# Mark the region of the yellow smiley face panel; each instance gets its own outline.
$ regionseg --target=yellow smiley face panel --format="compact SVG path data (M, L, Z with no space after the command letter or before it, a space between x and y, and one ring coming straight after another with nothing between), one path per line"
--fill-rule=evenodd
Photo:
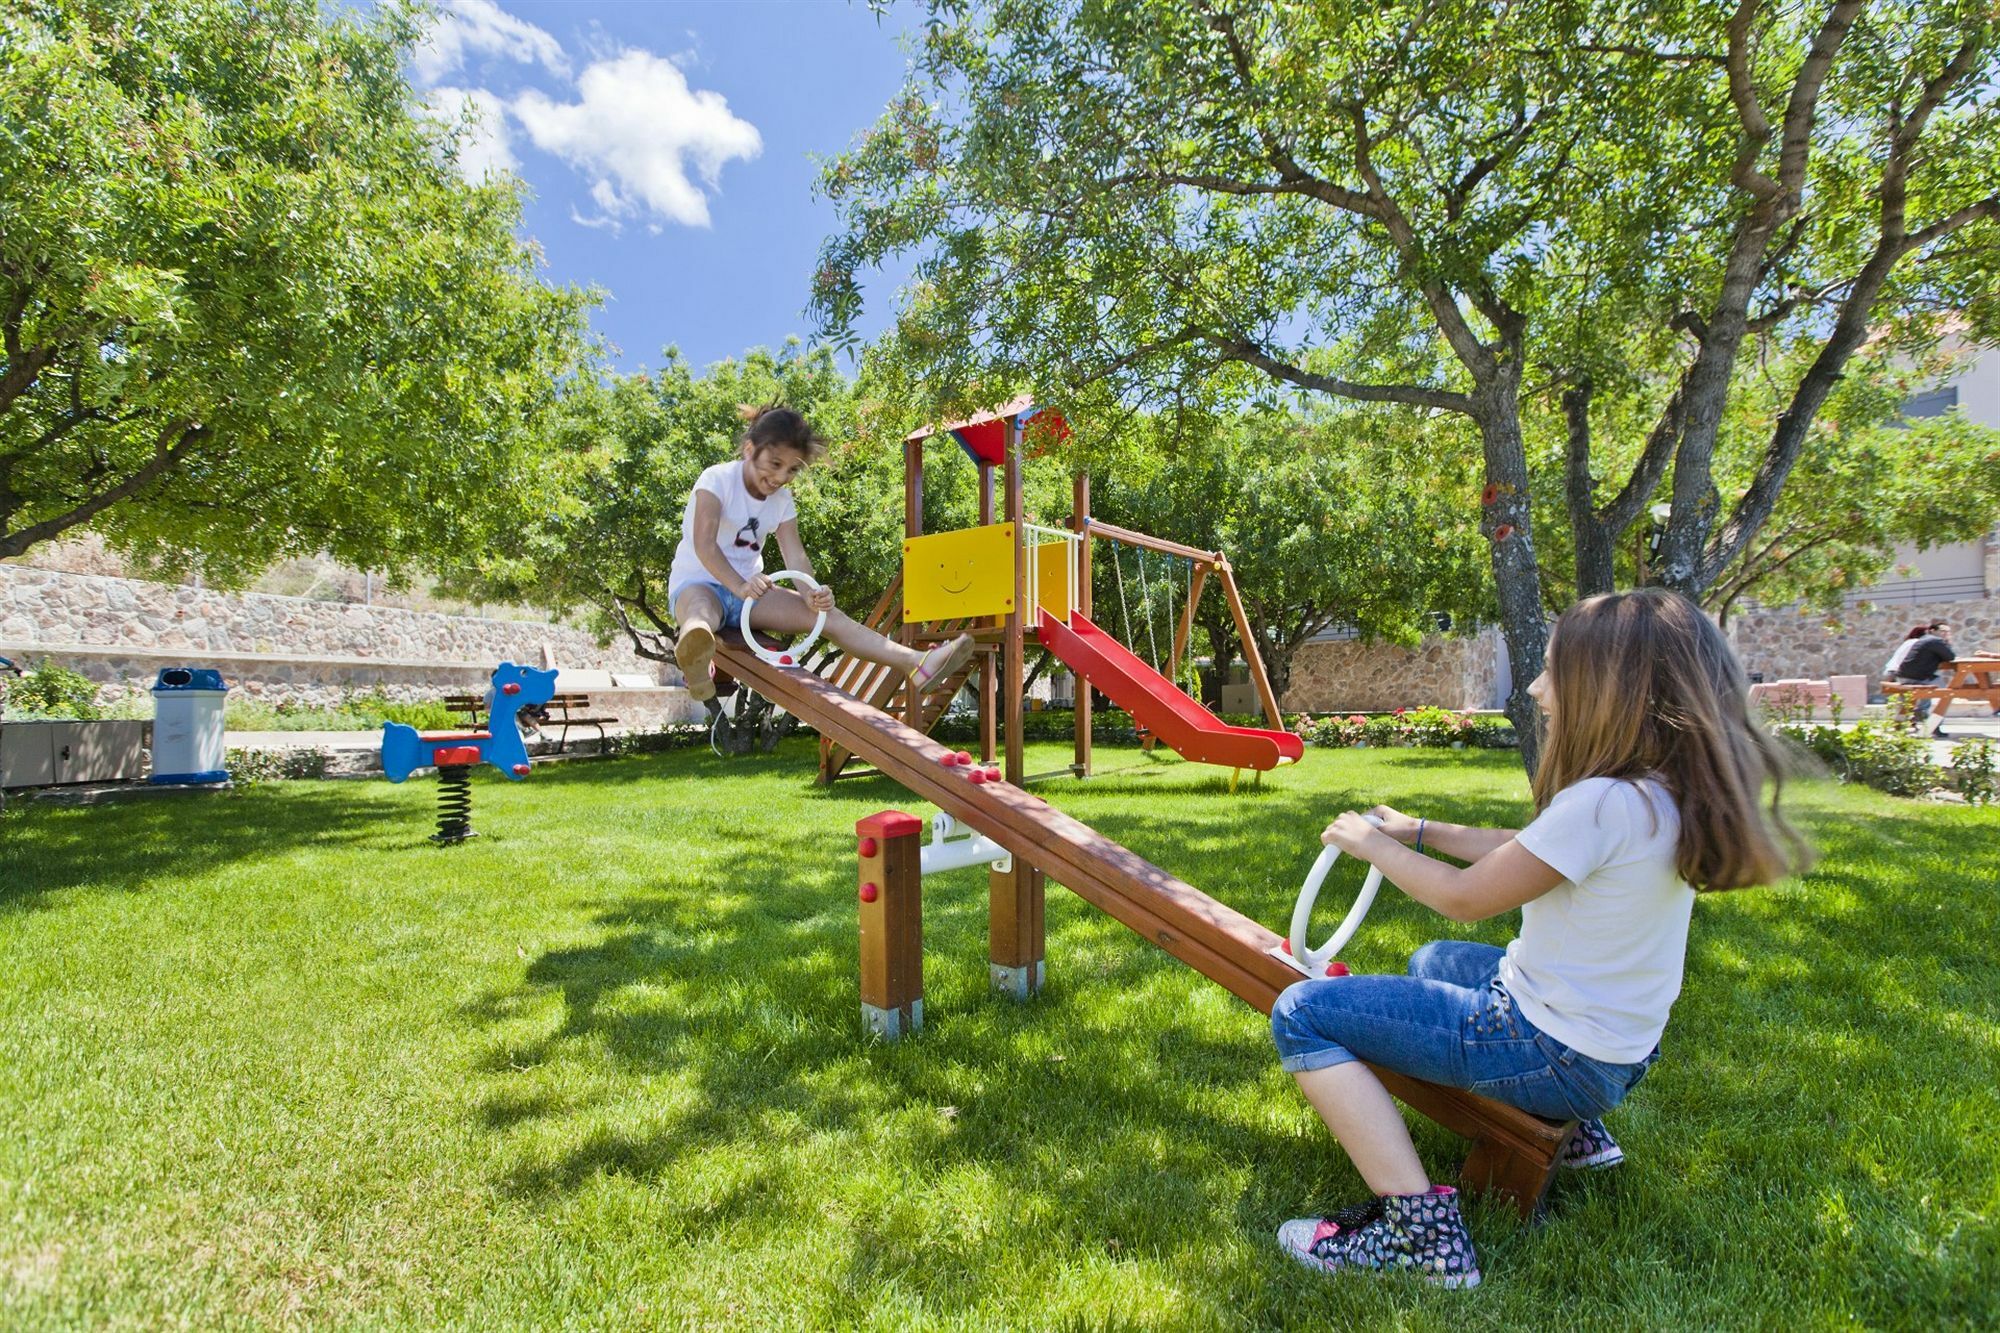
M903 552L904 621L932 621L1005 615L1013 611L1013 524L1002 523L906 539Z

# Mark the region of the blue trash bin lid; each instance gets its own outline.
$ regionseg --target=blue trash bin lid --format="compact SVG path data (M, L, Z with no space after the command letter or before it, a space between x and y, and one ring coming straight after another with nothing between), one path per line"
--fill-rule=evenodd
M207 668L181 667L168 667L160 669L152 693L200 691L223 692L228 688L219 670Z

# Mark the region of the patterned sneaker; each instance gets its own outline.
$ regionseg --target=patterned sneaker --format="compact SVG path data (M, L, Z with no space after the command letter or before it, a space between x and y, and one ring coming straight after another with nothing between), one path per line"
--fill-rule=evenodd
M1456 1189L1438 1185L1426 1194L1385 1197L1326 1218L1296 1219L1281 1226L1277 1235L1282 1248L1299 1262L1330 1273L1353 1269L1389 1272L1410 1271L1438 1286L1456 1289L1475 1288L1481 1279L1472 1242L1460 1216Z
M974 650L974 642L969 635L960 635L955 638L932 648L912 672L912 679L920 691L928 690L935 682L948 679L964 666Z
M1587 1120L1581 1122L1570 1138L1557 1162L1557 1166L1575 1169L1605 1169L1616 1165L1625 1160L1623 1150L1609 1134L1601 1120Z
M676 645L675 655L691 698L696 701L706 701L714 697L716 693L710 670L715 641L714 633L705 626L694 625L679 635Z

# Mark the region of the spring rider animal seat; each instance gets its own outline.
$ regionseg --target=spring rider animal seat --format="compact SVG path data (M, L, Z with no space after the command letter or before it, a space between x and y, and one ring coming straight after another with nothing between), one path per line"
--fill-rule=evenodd
M476 835L470 824L471 798L468 773L480 762L490 763L511 781L523 780L532 770L516 716L521 707L548 703L554 693L557 672L503 662L494 670L486 697L488 731L481 732L422 734L407 725L391 722L383 724L382 767L390 781L401 783L418 767L435 765L439 779L439 815L432 841L441 844L458 843Z

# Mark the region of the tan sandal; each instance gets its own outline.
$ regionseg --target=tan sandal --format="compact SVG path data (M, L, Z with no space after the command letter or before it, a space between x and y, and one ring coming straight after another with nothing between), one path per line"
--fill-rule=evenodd
M931 649L911 672L911 678L920 691L927 691L937 682L949 679L965 667L973 652L975 645L971 637L963 634Z
M711 675L711 662L715 645L715 635L706 626L695 625L683 632L677 640L675 655L691 699L701 703L715 696L716 691Z

